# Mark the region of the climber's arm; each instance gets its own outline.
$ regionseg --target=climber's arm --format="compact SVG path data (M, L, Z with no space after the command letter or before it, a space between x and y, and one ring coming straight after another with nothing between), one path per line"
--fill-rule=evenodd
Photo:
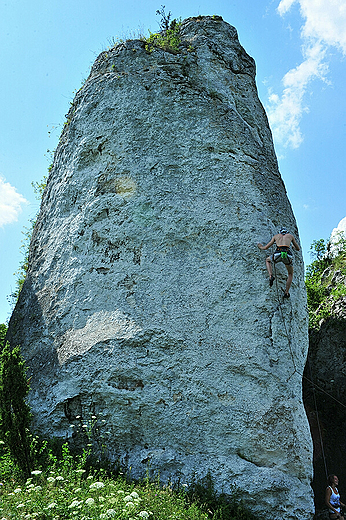
M257 244L258 248L262 250L266 250L274 244L275 240L275 236L274 236L267 245L264 246L260 243Z
M300 250L300 248L294 237L292 239L292 244L294 248L298 251Z

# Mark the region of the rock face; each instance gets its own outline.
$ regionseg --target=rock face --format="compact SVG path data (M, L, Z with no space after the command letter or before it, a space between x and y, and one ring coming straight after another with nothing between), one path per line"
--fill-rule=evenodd
M73 429L94 418L93 441L104 439L110 456L131 466L133 476L143 475L148 465L162 477L187 481L194 472L203 477L210 469L218 488L228 492L232 483L240 486L248 507L270 519L307 519L312 517L312 442L302 402L301 380L308 346L306 302L301 254L295 254L295 276L290 301L281 306L281 288L287 275L283 265L277 267L278 287L269 288L263 253L256 247L257 241L267 242L283 223L298 237L296 224L278 168L266 115L256 93L254 62L239 44L236 30L216 16L186 19L181 25L181 47L178 53L155 49L148 53L142 41L129 41L99 55L83 88L77 93L58 146L31 244L29 273L9 326L13 345L20 343L32 373L31 396L36 428L45 435L71 437Z
M346 456L345 426L346 422L346 361L345 357L346 347L346 297L341 295L339 299L330 302L330 317L322 321L318 329L310 331L309 351L305 374L303 389L304 401L310 425L314 447L314 472L313 487L315 494L315 504L317 509L323 509L326 484L326 474L336 474L339 478L340 484L339 489L342 499L346 496L346 474L344 461ZM332 278L328 290L338 287L346 286L346 276L342 274L340 270L331 270Z

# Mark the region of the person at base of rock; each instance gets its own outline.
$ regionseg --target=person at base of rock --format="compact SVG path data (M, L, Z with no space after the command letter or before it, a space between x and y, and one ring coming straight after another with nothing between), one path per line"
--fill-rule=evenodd
M328 486L326 489L325 502L329 510L329 519L337 519L344 520L344 516L341 512L340 506L346 507L340 500L340 495L337 488L338 482L338 477L335 475L328 475L327 482Z
M271 288L275 279L273 275L271 261L275 263L282 261L286 266L288 273L285 292L283 298L290 298L289 290L293 279L293 255L290 247L291 243L298 252L300 249L293 235L285 228L281 228L278 234L274 235L268 244L264 246L260 243L256 245L262 250L266 250L275 243L277 247L276 251L270 256L266 257L266 266L269 276L269 283Z

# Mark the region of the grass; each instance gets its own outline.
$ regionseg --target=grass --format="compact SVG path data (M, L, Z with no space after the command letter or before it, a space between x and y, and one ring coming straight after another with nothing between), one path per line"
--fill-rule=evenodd
M105 470L94 471L89 472L82 467L85 463L85 457L72 457L65 445L65 455L60 461L56 460L45 471L41 469L33 470L30 478L24 481L20 481L19 474L14 475L8 470L0 486L1 498L0 519L23 519L54 520L71 518L83 520L114 518L119 519L144 519L149 518L166 519L170 518L183 519L208 519L207 515L200 510L196 504L188 504L183 493L175 493L168 487L163 489L156 483L152 483L147 480L139 483L129 482L123 474L111 478ZM2 456L2 474L5 468L9 469L10 462L3 451Z
M69 519L84 520L109 519L107 518L137 520L143 519L162 520L223 520L250 520L256 518L246 511L241 502L232 497L220 496L215 492L210 475L202 481L175 489L171 486L161 486L158 478L154 483L147 478L139 482L131 481L125 473L112 474L107 470L90 466L88 459L90 454L84 451L82 455L71 455L67 444L63 444L59 459L48 450L44 467L39 465L39 469L33 470L29 479L23 479L20 472L11 459L5 444L1 440L0 447L0 520L20 519L55 520Z

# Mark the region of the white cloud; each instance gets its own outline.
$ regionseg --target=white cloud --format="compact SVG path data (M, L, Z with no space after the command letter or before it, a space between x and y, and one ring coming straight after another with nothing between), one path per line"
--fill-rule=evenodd
M22 209L22 204L28 204L28 201L20 194L16 190L10 183L6 182L4 178L0 177L0 228L7 224L15 222L18 220L18 216Z
M304 20L301 32L302 44L302 63L286 73L282 80L283 88L281 96L269 91L269 99L268 114L275 140L282 145L294 148L299 147L303 140L300 128L301 119L304 113L308 112L308 107L304 101L308 88L313 80L318 79L327 82L328 64L327 60L329 47L335 47L346 55L346 0L281 0L278 7L278 13L282 16L288 12L294 3L298 3L300 7L300 13Z
M344 217L339 223L337 227L333 229L331 235L330 239L331 247L331 252L334 253L339 251L342 247L342 245L337 245L341 238L342 239L346 239L346 217Z
M346 54L346 4L345 0L300 0L301 12L306 21L302 29L302 36L306 39L316 39L330 46L336 47L344 54Z
M279 13L281 16L285 14L291 7L295 2L297 0L281 0L279 5L277 9Z

